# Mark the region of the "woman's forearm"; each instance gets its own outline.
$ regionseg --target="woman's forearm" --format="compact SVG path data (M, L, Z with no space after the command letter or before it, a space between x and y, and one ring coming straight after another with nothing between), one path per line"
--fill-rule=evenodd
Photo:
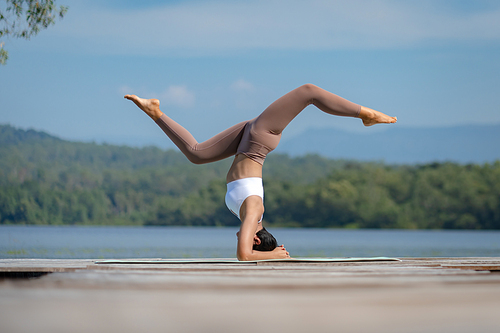
M289 254L286 250L282 244L273 251L258 251L254 250L246 252L238 251L237 256L238 260L243 261L263 260L268 259L290 259Z

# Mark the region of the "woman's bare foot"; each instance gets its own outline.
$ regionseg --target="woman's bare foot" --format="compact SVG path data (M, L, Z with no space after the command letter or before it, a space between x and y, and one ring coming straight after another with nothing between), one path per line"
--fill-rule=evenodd
M134 95L125 95L124 98L125 98L132 101L142 110L155 121L163 115L163 114L159 108L160 103L158 99L147 99L139 98L138 96Z
M366 126L370 126L381 123L393 123L397 122L397 118L386 115L385 114L375 110L365 107L362 106L361 109L359 116L362 120L364 125Z

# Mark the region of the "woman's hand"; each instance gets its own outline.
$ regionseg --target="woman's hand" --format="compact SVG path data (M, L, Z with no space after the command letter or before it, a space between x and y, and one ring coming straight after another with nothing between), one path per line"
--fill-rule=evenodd
M289 253L284 246L285 245L281 245L277 247L272 251L276 256L276 259L289 259L290 257Z

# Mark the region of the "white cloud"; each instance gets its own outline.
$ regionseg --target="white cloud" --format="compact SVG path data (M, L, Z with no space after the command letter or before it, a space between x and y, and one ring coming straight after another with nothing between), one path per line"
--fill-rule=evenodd
M128 86L120 86L118 89L118 93L123 96L129 94L133 94L133 92L134 90Z
M243 79L240 79L236 81L231 85L231 87L235 91L248 92L254 91L255 88L252 83L249 82Z
M486 11L458 12L437 5L440 1L430 0L412 1L366 0L349 1L341 0L256 0L240 1L221 0L213 1L180 2L152 8L128 10L124 9L96 8L91 6L71 8L65 19L50 29L50 34L78 43L84 50L93 52L175 55L191 56L243 51L254 49L322 50L336 49L397 48L424 44L429 42L444 41L459 42L500 41L500 5Z
M132 88L129 86L124 85L117 88L117 92L121 95L130 94L136 94L140 97L145 98L156 98L160 100L161 105L171 105L183 108L189 108L195 106L195 93L191 91L184 85L171 85L164 90L164 91L160 93L146 89L148 88L141 87L143 88Z
M181 86L171 85L161 94L160 94L159 98L162 104L172 105L184 108L188 108L194 106L195 102L195 95L192 91L188 90L186 86Z

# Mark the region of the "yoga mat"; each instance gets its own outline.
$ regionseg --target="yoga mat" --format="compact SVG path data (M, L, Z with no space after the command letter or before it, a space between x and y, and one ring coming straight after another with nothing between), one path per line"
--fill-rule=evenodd
M231 258L225 259L200 258L186 259L144 259L104 260L99 260L94 263L97 264L243 264L265 262L292 262L310 263L333 262L360 262L383 261L401 261L401 259L384 257L372 257L370 258L304 258L282 259L272 259L248 261L240 261Z

